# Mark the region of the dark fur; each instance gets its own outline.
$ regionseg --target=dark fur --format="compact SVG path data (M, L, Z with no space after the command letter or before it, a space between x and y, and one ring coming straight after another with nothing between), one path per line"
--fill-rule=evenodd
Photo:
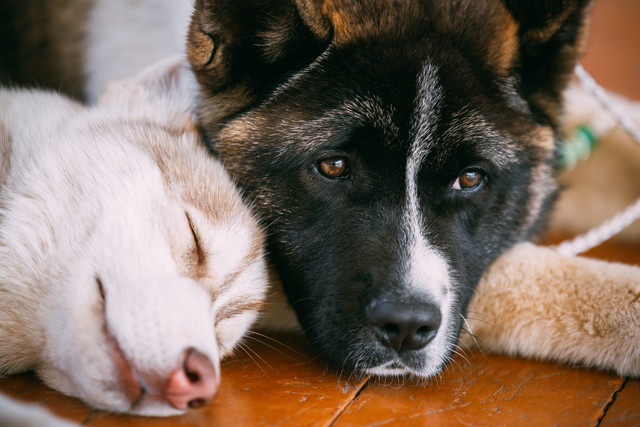
M418 76L427 58L438 67L438 79L444 91L434 132L424 143L431 150L420 174L421 208L432 243L443 252L453 267L462 314L484 267L514 243L530 238L540 230L554 196L555 146L540 133L558 134L560 96L578 56L588 1L504 1L305 1L200 1L192 23L188 48L201 89L200 116L213 147L256 205L270 232L269 248L290 302L306 332L328 358L347 366L372 367L395 354L378 342L365 310L379 299L420 299L404 290L401 268L406 252L400 220L405 192L405 173ZM476 165L486 170L490 178L480 190L467 194L452 194L451 185L463 168ZM317 161L333 155L347 155L351 161L351 173L347 179L329 180L317 173ZM418 373L424 363L417 353L403 352L402 361ZM217 108L230 93L235 104L231 110ZM202 40L213 41L211 55L202 55ZM343 102L355 103L348 113L337 113ZM497 165L498 158L513 158L507 165ZM355 101L375 99L375 105ZM456 334L462 320L456 315ZM321 54L320 66L312 66Z
M199 115L212 147L255 204L269 232L269 250L289 300L309 337L328 358L343 366L366 370L394 358L415 375L431 375L447 362L473 290L486 266L517 241L529 239L540 231L555 195L556 146L562 93L582 47L588 0L197 0L186 49L200 85ZM441 94L432 104L434 120L419 141L428 154L420 165L418 187L423 233L449 264L453 295L459 304L445 328L450 342L429 371L422 349L385 345L387 331L371 323L371 309L383 303L408 312L431 311L426 323L437 321L439 310L428 296L411 290L405 276L408 240L402 223L407 195L405 177L412 142L416 137L415 109L420 102L420 75L427 61L437 69L435 83ZM318 172L318 161L336 155L349 158L350 176L330 181ZM452 183L468 166L483 170L487 177L475 191L452 191ZM1 58L17 58L3 51ZM11 63L12 69L30 72Z

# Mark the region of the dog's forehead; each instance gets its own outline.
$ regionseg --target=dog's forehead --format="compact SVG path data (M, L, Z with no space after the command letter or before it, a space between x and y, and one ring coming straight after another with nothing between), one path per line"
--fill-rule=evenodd
M379 142L394 151L405 151L417 143L427 151L441 149L443 137L470 139L482 135L496 139L496 128L489 123L481 106L484 102L482 91L476 90L480 83L468 81L460 83L458 78L451 79L451 64L443 64L425 53L422 58L399 58L394 54L387 60L374 53L353 55L348 51L325 56L314 66L302 71L279 89L265 105L265 109L257 108L249 120L241 121L236 129L240 135L246 135L258 129L286 129L283 144L293 149L305 149L323 148L349 136L353 129L370 128L377 132ZM377 57L386 64L375 65Z
M305 147L322 146L343 136L356 128L374 128L387 143L395 144L407 133L407 118L411 116L419 92L421 97L425 92L419 89L420 72L423 67L416 58L403 56L391 46L373 51L367 47L363 49L358 45L343 47L333 46L306 68L300 70L275 89L263 103L226 127L224 138L229 136L245 138L251 134L263 134L265 129L271 129L287 135L293 149L299 141L305 141Z
M290 161L288 153L297 152L304 158L315 151L341 147L355 131L364 128L374 131L371 147L377 150L377 154L407 158L410 149L418 143L425 150L440 158L447 156L461 143L478 146L480 157L495 158L504 165L511 159L495 155L503 151L507 157L511 151L505 149L512 141L508 115L527 116L526 104L506 79L496 79L493 72L482 68L485 64L477 57L434 38L434 33L426 33L410 40L407 35L387 37L383 35L356 40L345 45L332 45L309 65L291 75L271 92L255 107L227 122L219 137L225 157L237 156L240 149L272 158ZM277 141L278 150L268 149L264 141ZM452 144L442 144L446 138ZM495 144L504 140L507 144ZM393 162L399 166L404 162Z

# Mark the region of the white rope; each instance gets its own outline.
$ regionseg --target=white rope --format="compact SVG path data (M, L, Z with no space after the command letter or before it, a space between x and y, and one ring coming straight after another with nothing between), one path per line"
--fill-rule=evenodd
M608 240L623 230L635 221L640 218L640 199L639 199L622 212L617 214L613 217L600 225L593 228L587 232L567 241L561 243L554 248L563 255L574 256L585 252L595 247Z
M640 219L640 198L623 211L600 225L595 227L587 232L564 242L555 247L557 251L564 255L574 256L585 252L597 246L616 235L637 220ZM640 131L625 111L618 107L607 94L605 90L599 85L595 81L579 63L574 70L584 88L589 91L612 116L615 120L631 137L636 143L640 144Z
M588 90L609 113L631 137L637 144L640 144L640 130L626 112L615 103L607 93L602 86L599 85L584 68L581 64L577 64L574 71L580 82L585 89Z

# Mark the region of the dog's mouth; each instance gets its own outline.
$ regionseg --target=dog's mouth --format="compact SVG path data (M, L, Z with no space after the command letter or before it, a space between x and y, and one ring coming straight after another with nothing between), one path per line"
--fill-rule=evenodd
M103 325L104 333L110 353L111 358L115 365L117 373L118 381L128 401L131 402L131 410L135 409L145 397L146 390L139 380L131 365L126 359L125 355L118 342L109 329L106 319L105 313L106 309L106 295L103 284L100 277L96 277L96 282L99 291L101 306L104 321Z
M446 351L439 355L427 355L428 351L424 351L412 357L405 357L402 355L393 356L385 362L374 364L370 367L363 369L363 373L369 375L376 377L404 377L427 378L434 376L441 371L448 362L450 352Z
M376 356L375 350L368 352L371 355L369 359L362 357L356 361L350 361L353 365L354 369L362 374L369 375L376 377L405 377L428 378L438 374L450 360L450 352L448 348L437 348L435 346L419 351L411 352L411 354L401 353L394 353L387 351L383 351ZM375 344L370 347L375 348Z
M110 390L115 391L121 396L118 404L110 404L102 409L141 415L175 415L183 413L187 410L202 407L211 401L217 392L219 385L218 365L209 356L192 346L186 346L182 353L176 356L178 363L168 369L153 369L143 363L137 366L128 359L116 336L109 327L106 314L106 293L101 279L96 277L103 317L103 331L109 355L114 367L115 377L110 383Z
M403 365L400 361L396 360L392 360L376 367L370 368L364 372L370 375L381 377L400 376L404 376L412 373L412 370Z

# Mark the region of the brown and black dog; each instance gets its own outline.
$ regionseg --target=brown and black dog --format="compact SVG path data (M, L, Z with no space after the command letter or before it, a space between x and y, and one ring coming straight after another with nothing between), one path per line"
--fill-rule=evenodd
M339 365L372 374L430 376L440 372L455 349L469 300L484 269L514 243L532 238L541 228L556 193L557 145L562 94L584 43L588 0L197 0L188 30L186 51L199 84L198 115L211 147L243 189L268 228L269 255L281 277L286 296L306 334L322 353ZM157 17L185 17L144 1L85 0L80 7L58 7L73 1L57 1L55 16L72 9L83 15L82 52L74 52L84 65L76 78L85 79L83 97L95 97L109 67L135 68L124 54L133 48L139 57L171 47L158 41L155 32L170 33L170 26L139 21L128 31L107 25L110 16L134 20L141 7ZM21 44L28 27L3 25L12 44L2 46L0 71L14 82L33 81L16 52L45 48L40 56L56 63L65 59L52 54L51 46L33 41L54 39L31 37L30 45ZM0 7L1 18L15 23L20 2L12 0ZM64 88L78 88L78 81L55 80Z

